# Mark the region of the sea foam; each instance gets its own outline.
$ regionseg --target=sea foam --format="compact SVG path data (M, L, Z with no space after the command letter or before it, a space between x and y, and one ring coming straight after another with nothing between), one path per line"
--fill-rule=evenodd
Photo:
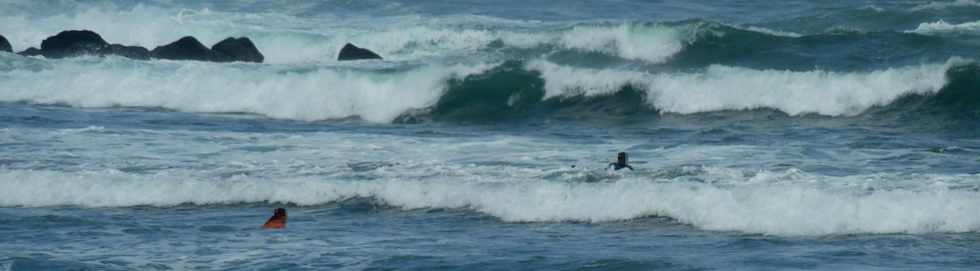
M913 33L927 35L950 33L971 33L976 34L980 33L980 21L968 22L957 24L952 24L948 23L943 20L921 23L916 29L904 31L907 33Z
M769 172L750 176L729 176L739 179L726 185L632 177L610 182L578 183L543 181L496 181L488 182L441 179L415 180L335 181L314 178L274 179L254 179L243 177L209 180L167 174L139 175L110 171L72 173L49 171L4 170L0 174L0 206L36 207L70 205L88 207L167 206L182 204L226 204L268 202L313 205L331 203L353 198L371 198L397 208L408 209L431 208L463 208L486 214L508 222L549 222L568 221L601 222L635 219L650 216L665 216L701 229L782 235L825 235L863 233L971 232L980 230L980 194L974 190L954 190L942 185L870 190L865 186L824 187L816 184L843 183L859 183L863 179L882 178L901 182L936 183L952 179L973 183L980 181L978 175L930 175L926 174L831 177L795 172Z
M838 72L817 70L807 71L764 70L718 65L712 65L702 72L676 73L651 73L626 70L582 68L558 65L550 62L537 60L528 63L528 69L540 71L545 79L546 97L558 97L567 93L594 95L608 94L628 85L640 87L647 90L649 103L663 112L686 114L726 110L746 110L764 108L777 109L791 115L813 113L832 116L856 115L873 106L885 105L906 94L936 92L945 84L944 72L950 64L936 64L905 67L866 72ZM960 60L949 60L954 63Z
M0 101L25 101L48 104L64 104L83 107L108 107L119 106L158 107L190 112L247 112L278 118L306 120L336 119L357 116L369 121L388 122L409 109L425 107L434 102L442 93L447 79L482 71L483 66L427 66L405 71L388 73L345 68L316 67L304 70L278 69L281 67L257 67L246 64L235 66L191 61L179 62L144 63L118 58L64 60L52 65L44 65L39 69L19 68L0 72Z

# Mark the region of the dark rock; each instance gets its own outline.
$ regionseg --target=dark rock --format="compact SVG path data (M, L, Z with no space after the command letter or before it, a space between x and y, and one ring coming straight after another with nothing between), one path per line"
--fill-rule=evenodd
M41 56L42 54L41 50L35 47L30 47L28 49L18 53L17 54L24 56Z
M140 60L150 60L150 54L149 50L143 47L139 46L126 46L118 44L112 44L107 46L100 50L99 50L98 54L102 56L110 55L114 55Z
M375 53L367 49L361 48L349 43L347 43L340 51L338 57L338 61L354 60L365 59L382 59L382 57Z
M0 51L8 52L12 52L12 48L10 44L6 38L4 36L0 35Z
M230 37L214 45L211 50L216 53L226 56L228 61L237 61L262 63L264 61L264 57L252 42L251 40L245 37L235 38Z
M228 57L214 52L205 46L195 38L190 36L188 36L166 45L157 47L150 52L151 57L160 59L179 60L217 61L227 61Z
M86 55L93 55L103 48L109 45L106 41L101 38L97 33L86 30L72 30L60 32L56 35L43 40L41 46L41 53L47 58L59 58L72 57Z

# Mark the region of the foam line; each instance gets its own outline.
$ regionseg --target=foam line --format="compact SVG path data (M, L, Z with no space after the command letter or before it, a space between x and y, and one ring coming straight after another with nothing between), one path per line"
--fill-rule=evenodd
M73 205L89 207L168 206L187 203L198 204L230 204L246 202L270 202L312 205L335 202L356 197L373 198L402 209L435 208L466 208L512 222L538 222L571 221L600 222L632 219L647 216L666 216L702 229L783 235L816 235L866 233L970 232L980 230L980 192L969 190L952 190L941 185L873 190L863 190L860 186L820 187L813 183L855 182L863 179L883 178L900 182L915 180L919 183L939 183L952 179L975 183L980 180L977 175L907 175L830 177L800 173L765 173L725 185L679 181L651 181L641 177L622 179L614 182L578 183L539 181L504 181L482 182L441 179L416 180L336 181L307 178L266 180L241 177L219 180L205 180L177 174L135 175L110 171L73 173L10 170L0 172L0 206L24 206L31 207Z

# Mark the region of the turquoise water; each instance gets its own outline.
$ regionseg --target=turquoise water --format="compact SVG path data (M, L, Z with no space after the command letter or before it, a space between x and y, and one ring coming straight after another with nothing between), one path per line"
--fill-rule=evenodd
M64 29L92 29L111 42L154 47L190 34L209 45L228 36L249 36L266 56L266 64L217 63L89 57L54 60L0 54L0 270L758 270L973 270L980 266L980 121L980 49L980 2L864 1L858 3L642 1L544 2L330 1L291 3L272 1L8 1L0 4L0 31L19 52ZM385 61L336 62L336 52L346 41L377 51ZM277 206L290 211L287 230L267 231L259 228ZM613 174L603 169L621 151L629 152L635 172Z

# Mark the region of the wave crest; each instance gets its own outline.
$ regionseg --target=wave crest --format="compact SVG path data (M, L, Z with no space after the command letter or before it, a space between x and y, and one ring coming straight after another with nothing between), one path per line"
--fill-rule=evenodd
M943 20L938 20L940 21L921 23L916 29L904 31L907 33L913 33L927 35L931 35L951 33L980 33L980 21L968 22L957 24L952 24L948 23Z

